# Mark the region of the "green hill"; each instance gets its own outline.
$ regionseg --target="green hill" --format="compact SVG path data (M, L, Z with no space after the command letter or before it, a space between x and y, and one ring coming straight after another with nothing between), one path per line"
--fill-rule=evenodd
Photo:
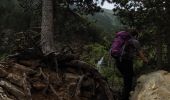
M88 20L91 22L95 22L96 26L108 33L108 32L112 32L120 28L122 25L121 25L119 20L118 17L117 17L113 15L113 11L112 10L104 9L103 8L104 12L95 13L92 17L92 15L88 15Z

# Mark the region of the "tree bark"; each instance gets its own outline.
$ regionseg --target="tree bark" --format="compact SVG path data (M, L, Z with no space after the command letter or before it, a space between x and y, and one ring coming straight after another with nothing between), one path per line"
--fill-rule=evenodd
M167 57L168 61L167 64L167 68L170 64L170 35L168 35L166 41L167 39Z
M159 67L163 67L162 64L163 64L162 61L162 42L161 35L158 34L157 37L157 42L156 40L157 44L156 50L157 54L157 66Z
M53 0L41 0L43 1L42 4L42 16L41 31L41 45L43 54L48 55L48 54L53 52L55 51L54 38L54 33L53 35L54 31L53 16Z

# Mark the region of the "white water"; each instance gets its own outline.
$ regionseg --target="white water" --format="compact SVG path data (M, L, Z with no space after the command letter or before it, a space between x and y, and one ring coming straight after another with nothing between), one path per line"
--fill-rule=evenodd
M100 57L102 58L97 62L97 68L99 72L101 72L102 62L103 64L104 57Z

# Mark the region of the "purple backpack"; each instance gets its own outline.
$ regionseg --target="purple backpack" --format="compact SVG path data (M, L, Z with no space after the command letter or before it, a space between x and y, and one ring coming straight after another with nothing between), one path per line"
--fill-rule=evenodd
M131 36L128 32L124 31L119 31L121 32L117 32L113 41L112 44L110 51L111 56L115 58L120 57L123 55L123 51L125 47L126 42L131 38Z

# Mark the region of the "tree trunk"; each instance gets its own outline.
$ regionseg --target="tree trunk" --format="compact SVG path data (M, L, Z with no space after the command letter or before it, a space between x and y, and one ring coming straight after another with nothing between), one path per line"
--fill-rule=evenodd
M167 55L168 59L167 66L168 64L167 68L170 64L170 36L168 34L166 41L167 39Z
M54 38L54 34L52 33L54 33L54 29L52 28L54 28L53 19L53 0L41 0L43 1L42 4L42 16L41 31L41 45L43 54L48 55L50 53L55 51L54 39L52 38Z
M169 29L170 25L170 20L167 20L166 31L166 36L165 34L166 38L165 36L167 47L167 60L168 58L167 65L168 69L170 70L169 65L170 67L170 27ZM167 18L169 18L170 16L170 9L169 5L170 7L170 2L167 1L169 0L166 0L166 8L168 8L167 11Z
M157 48L156 46L157 52L156 50L157 54L157 66L159 67L163 67L162 64L162 42L161 35L158 34L157 37L157 42L156 40L157 44Z

